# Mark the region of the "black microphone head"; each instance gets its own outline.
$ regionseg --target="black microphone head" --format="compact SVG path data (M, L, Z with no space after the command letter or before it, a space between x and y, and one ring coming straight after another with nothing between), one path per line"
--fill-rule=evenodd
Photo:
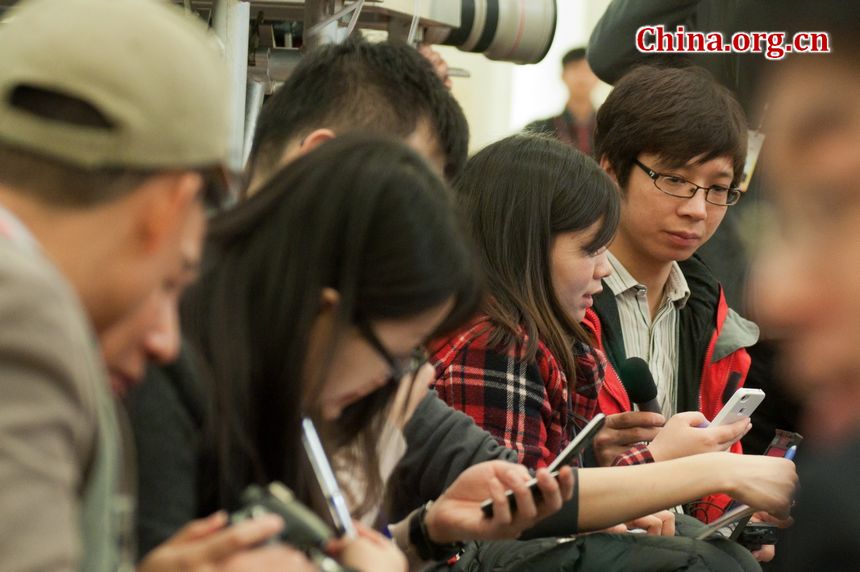
M632 403L645 403L657 398L657 388L648 364L642 358L636 357L632 357L622 362L618 370L618 374L622 383L626 390Z

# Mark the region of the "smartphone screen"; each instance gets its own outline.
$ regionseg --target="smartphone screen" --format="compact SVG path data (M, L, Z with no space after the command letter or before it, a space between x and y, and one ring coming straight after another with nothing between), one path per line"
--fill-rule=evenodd
M327 510L330 519L326 519L338 535L353 538L357 535L345 498L337 482L315 427L310 419L304 418L302 422L302 442L307 460L311 467L315 478L319 499L312 504L322 504Z
M803 436L797 433L777 429L774 437L764 453L765 456L780 457L784 457L790 447L799 445L803 440Z

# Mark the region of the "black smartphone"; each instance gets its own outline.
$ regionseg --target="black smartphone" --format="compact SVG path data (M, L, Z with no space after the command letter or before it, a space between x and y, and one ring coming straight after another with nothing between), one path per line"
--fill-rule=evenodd
M603 426L605 422L605 414L598 413L574 438L569 444L548 467L552 476L557 478L559 471L563 466L572 464L592 441L597 433ZM527 483L536 502L542 501L542 494L537 483L537 479L533 478ZM493 517L493 499L487 499L481 505L481 510L488 519ZM512 514L517 508L516 498L512 490L508 490L506 494Z
M776 545L778 538L778 532L779 528L775 524L765 523L748 523L744 528L738 538L738 543L745 547L751 551L758 550L765 545Z

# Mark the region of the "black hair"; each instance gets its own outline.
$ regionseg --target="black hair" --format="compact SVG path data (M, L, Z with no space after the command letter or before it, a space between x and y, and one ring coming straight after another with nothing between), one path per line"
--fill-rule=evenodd
M550 256L553 237L559 233L586 230L598 222L601 226L585 249L591 253L609 244L617 230L620 214L620 196L616 185L594 160L579 151L552 138L520 133L490 145L471 158L456 185L458 196L480 254L488 292L484 309L498 327L490 342L505 347L521 342L525 333L527 359L535 359L539 340L543 341L561 362L569 379L573 379L575 369L571 340L590 341L582 327L568 318L557 298L552 285Z
M562 59L562 67L564 67L571 63L579 62L580 61L586 59L586 47L578 47L572 49L565 53Z
M319 128L331 128L340 134L354 129L371 130L400 138L408 137L425 121L445 157L445 175L450 178L459 173L467 158L469 133L467 122L460 106L435 73L430 63L413 48L407 45L387 42L371 43L357 36L341 43L321 46L306 54L284 85L268 99L261 112L248 165L252 175L265 177L276 169L286 146Z
M478 273L444 185L424 160L403 144L380 136L353 134L339 137L283 168L258 194L212 220L202 276L183 301L182 316L186 330L201 356L216 393L217 441L219 445L222 501L231 507L240 489L251 482L282 481L302 495L299 422L305 397L322 382L325 372L306 372L314 379L304 379L303 371L311 329L319 312L321 289L328 287L338 291L335 338L362 320L408 319L453 298L455 304L438 331L451 330L473 314L480 300ZM381 413L394 390L391 384L347 408L327 434L333 450L358 444L363 450L368 480L379 490L376 447Z
M620 186L625 187L634 162L641 153L652 153L659 156L673 168L682 167L698 156L701 163L723 156L731 157L733 167L733 186L741 179L747 148L747 124L742 108L730 91L718 83L703 69L694 67L680 68L664 68L639 65L620 79L597 113L594 139L595 157L599 160L606 158L613 169Z

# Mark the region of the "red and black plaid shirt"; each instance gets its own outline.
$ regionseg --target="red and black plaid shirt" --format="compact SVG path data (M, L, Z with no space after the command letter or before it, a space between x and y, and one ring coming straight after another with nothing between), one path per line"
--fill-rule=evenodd
M544 467L551 463L573 437L598 411L597 395L607 374L614 375L603 353L579 341L574 344L577 372L574 393L570 394L566 375L557 359L543 342L539 342L535 360L525 360L526 344L524 340L506 349L490 346L489 341L495 327L484 315L446 339L434 341L430 347L431 361L436 367L435 390L446 403L472 417L478 425L494 435L501 444L517 452L519 462L530 468ZM654 460L643 444L633 448L618 457L613 465L637 464Z

